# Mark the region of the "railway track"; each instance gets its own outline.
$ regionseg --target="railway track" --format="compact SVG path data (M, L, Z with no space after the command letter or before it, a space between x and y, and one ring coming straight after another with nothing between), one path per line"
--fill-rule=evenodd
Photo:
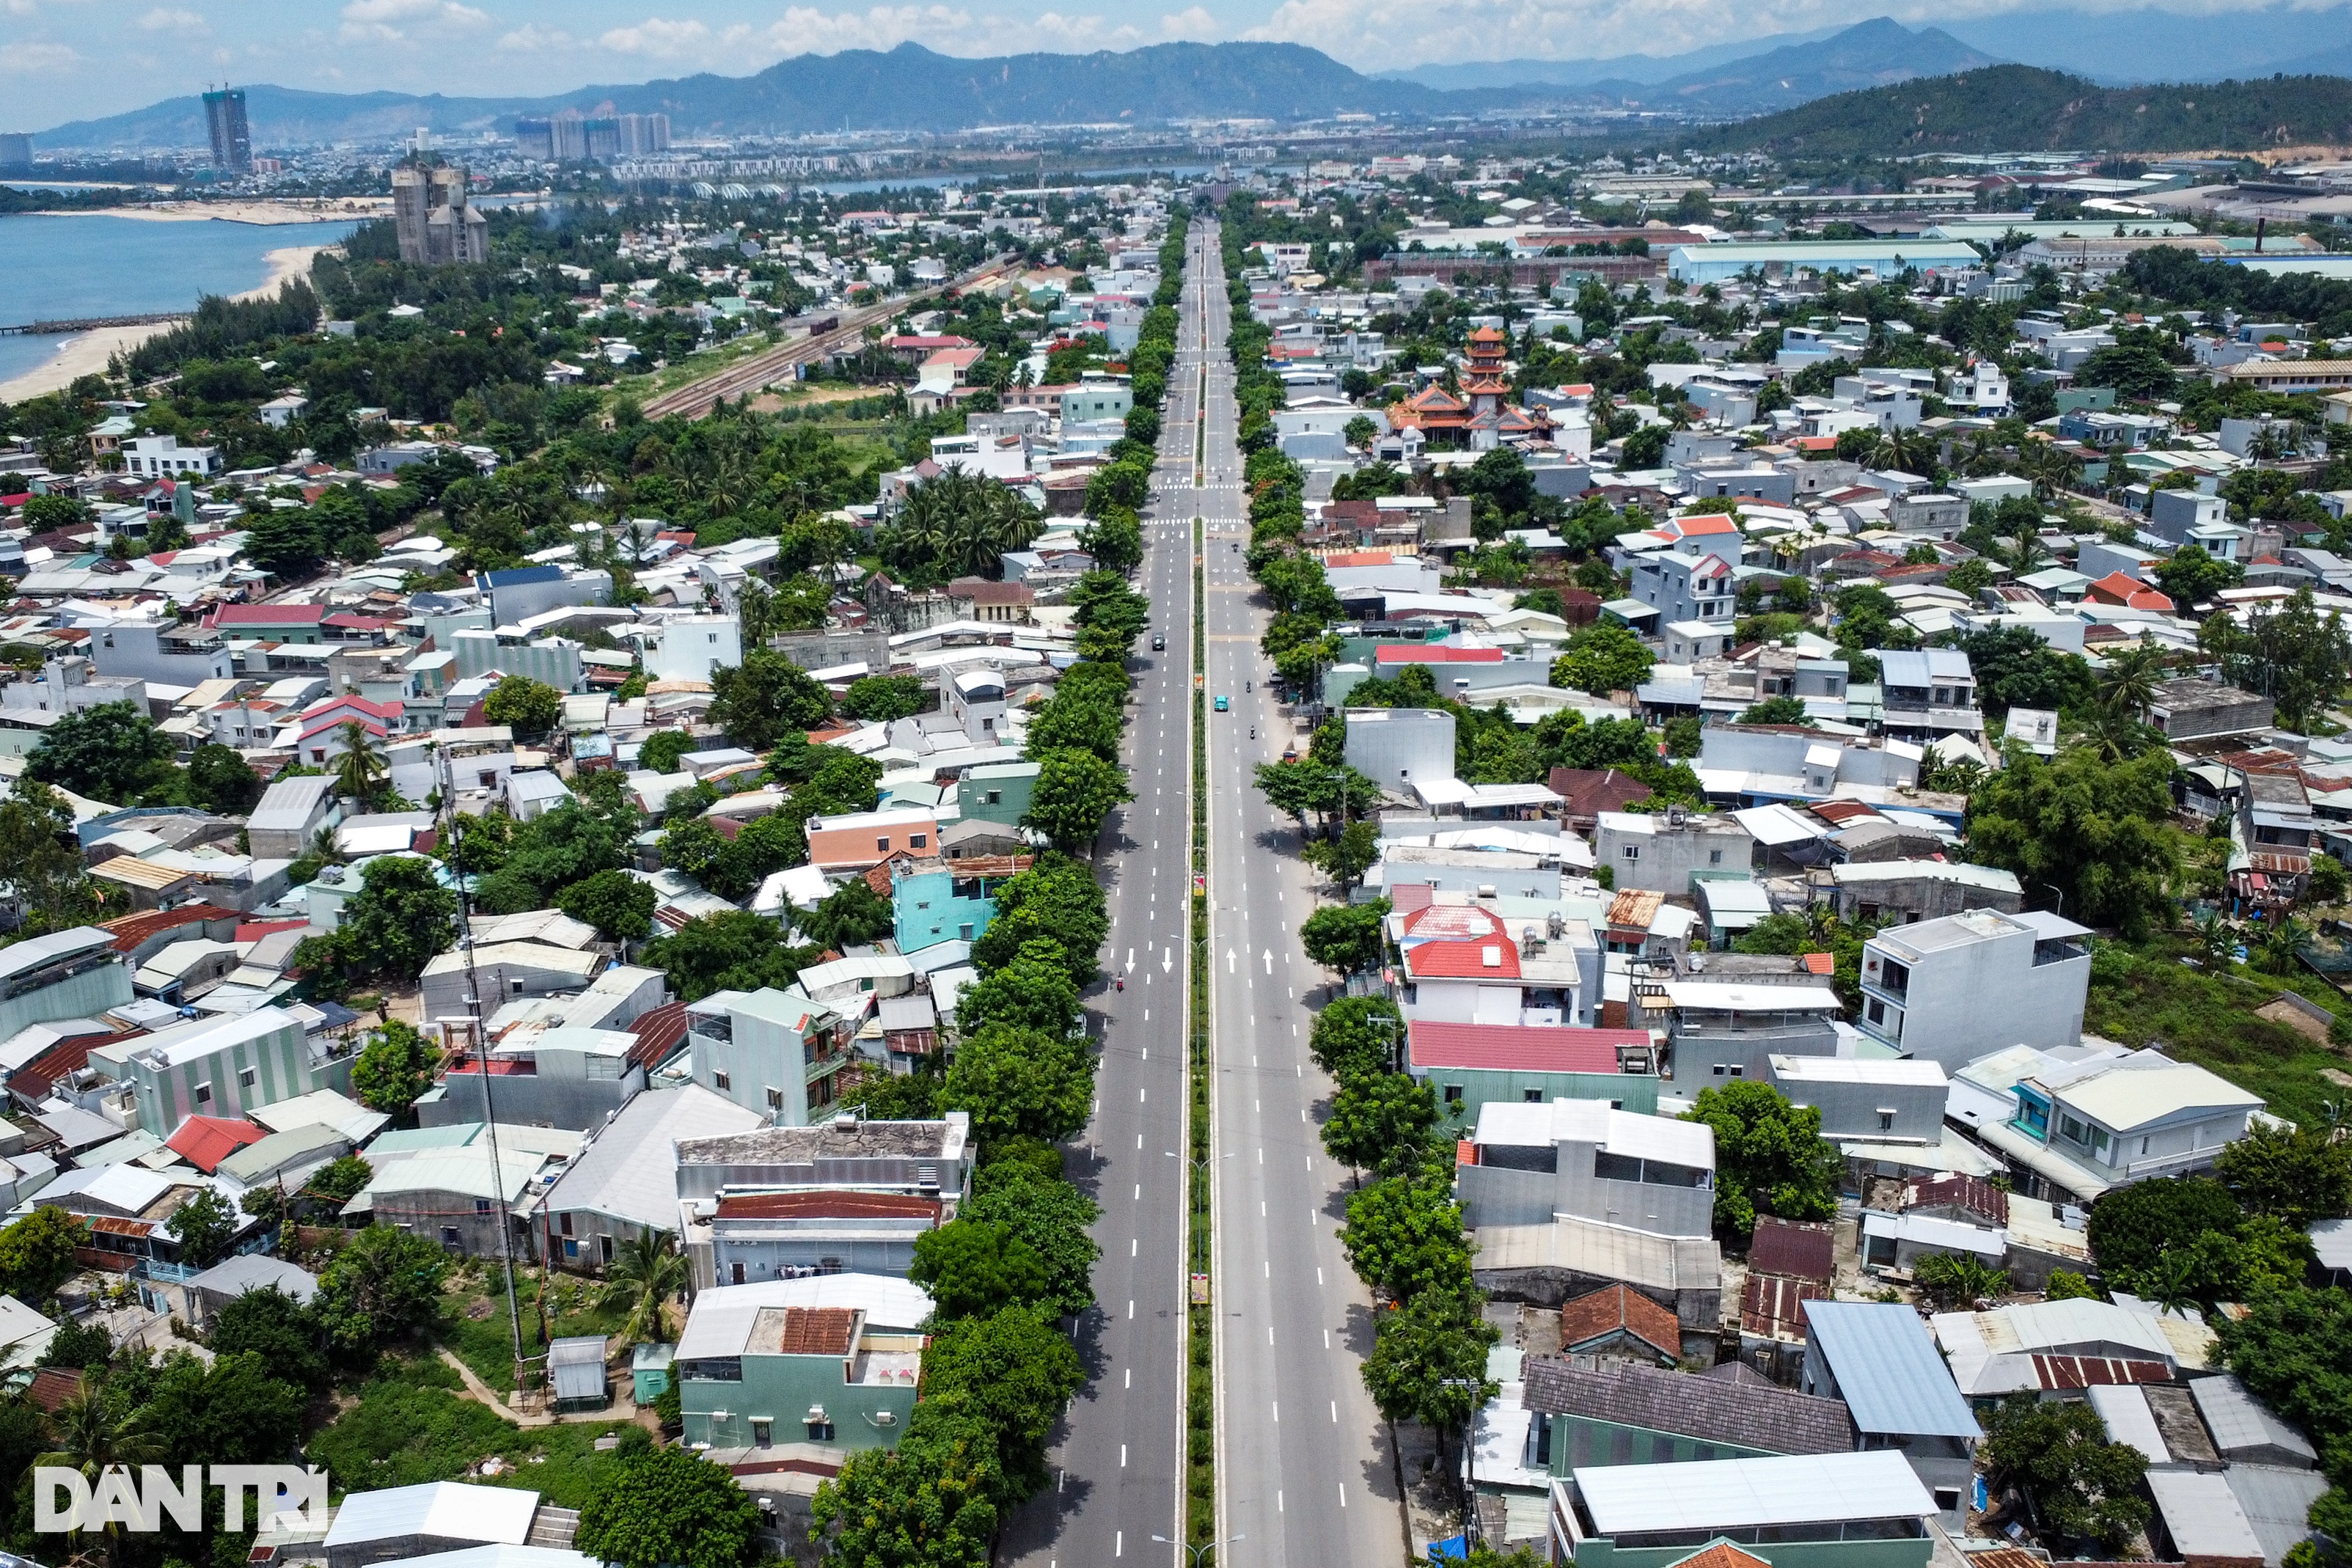
M643 409L648 418L706 416L720 399L737 399L758 393L800 365L827 357L839 348L860 342L865 329L949 290L966 289L1015 271L1018 263L1003 258L945 283L859 310L843 313L836 328L772 347L744 361L674 389L648 402Z

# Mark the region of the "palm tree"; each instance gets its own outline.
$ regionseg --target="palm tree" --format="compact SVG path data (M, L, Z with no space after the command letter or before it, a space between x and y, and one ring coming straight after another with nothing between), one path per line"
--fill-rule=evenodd
M2262 968L2273 973L2285 974L2293 972L2299 960L2299 949L2310 941L2310 929L2297 918L2288 915L2268 928L2261 942L2258 955Z
M2210 910L2195 921L2192 928L2195 942L2209 971L2224 973L2230 965L2238 940L2219 910Z
M2047 558L2047 552L2042 542L2038 531L2021 525L2010 538L2010 544L1998 550L1999 558L2011 568L2013 574L2022 576L2032 571L2039 563Z
M2128 649L2106 656L2098 675L2098 702L2137 719L2143 716L2155 700L2158 684L2170 662L2170 652L2145 635Z
M677 1250L676 1235L667 1231L643 1229L621 1247L606 1268L606 1281L599 1296L599 1306L625 1308L627 1314L617 1337L623 1347L662 1337L667 1304L685 1289L690 1279L687 1258Z
M334 773L340 793L362 805L373 804L388 783L388 766L383 758L373 750L366 726L356 719L345 720L336 731L344 749L335 761Z
M2141 753L2153 731L2128 710L2095 702L2085 713L2073 738L2077 743L2091 746L2108 763L2124 762Z
M90 1374L85 1373L82 1390L61 1404L47 1419L57 1447L33 1461L37 1467L69 1468L78 1471L93 1489L110 1468L161 1463L165 1458L165 1445L143 1421L142 1411L116 1418ZM119 1555L120 1525L110 1523L105 1527L105 1548L110 1562Z

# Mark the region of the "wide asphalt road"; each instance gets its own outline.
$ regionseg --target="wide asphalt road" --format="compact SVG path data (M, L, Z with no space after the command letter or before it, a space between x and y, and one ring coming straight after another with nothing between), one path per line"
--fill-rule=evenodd
M1125 981L1123 992L1107 983L1087 999L1103 1037L1097 1106L1085 1146L1070 1157L1071 1175L1102 1205L1094 1281L1098 1305L1079 1325L1078 1342L1092 1381L1071 1406L1052 1454L1057 1483L1006 1523L998 1561L1028 1568L1090 1568L1132 1559L1166 1563L1180 1554L1152 1537L1181 1538L1187 1163L1185 1037L1192 792L1192 521L1197 511L1192 472L1202 333L1198 268L1188 268L1177 363L1171 370L1138 588L1152 601L1151 626L1137 649L1126 755L1134 802L1113 815L1101 839L1097 873L1107 890L1111 928L1101 967ZM1151 651L1151 636L1165 637L1165 651Z
M1207 691L1230 698L1230 712L1208 714L1211 964L1213 1027L1219 1535L1218 1568L1369 1568L1403 1563L1407 1550L1389 1435L1360 1383L1360 1365L1372 1342L1371 1304L1336 1241L1352 1174L1325 1156L1318 1135L1332 1086L1307 1056L1308 1037L1328 975L1310 965L1297 943L1298 923L1318 906L1313 874L1297 858L1297 836L1253 785L1255 765L1279 759L1289 735L1263 678L1271 671L1257 645L1269 617L1245 573L1248 535L1226 336L1230 312L1218 251L1207 252L1205 302L1211 353L1206 410L1205 565ZM1194 229L1214 247L1214 225Z

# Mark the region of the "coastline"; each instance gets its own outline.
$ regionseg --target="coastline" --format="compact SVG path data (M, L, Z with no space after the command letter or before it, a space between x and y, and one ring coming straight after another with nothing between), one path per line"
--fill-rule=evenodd
M304 205L283 201L163 202L140 205L59 212L31 212L21 216L110 216L147 222L194 222L216 221L260 226L277 226L335 221L358 221L391 216L390 198L357 197Z
M63 390L81 375L103 374L116 353L129 351L189 320L184 315L165 322L98 329L62 339L54 353L39 366L0 384L0 402L16 402ZM314 258L331 246L295 246L270 250L264 258L270 270L263 282L231 297L236 300L248 300L273 296L288 279L306 276Z

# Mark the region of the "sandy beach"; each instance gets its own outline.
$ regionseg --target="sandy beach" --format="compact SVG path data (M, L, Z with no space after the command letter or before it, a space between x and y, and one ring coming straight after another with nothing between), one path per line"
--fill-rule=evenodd
M62 390L81 375L103 373L117 352L125 352L172 328L175 321L100 329L64 339L50 359L36 369L0 384L0 402L14 402ZM282 247L265 255L270 269L265 281L233 297L241 300L273 296L286 280L307 275L313 259L329 246Z
M305 202L261 200L230 201L174 201L100 209L96 215L153 222L221 221L258 226L276 226L388 216L392 209L389 196L321 199ZM93 216L88 210L71 213L29 214L25 216Z

